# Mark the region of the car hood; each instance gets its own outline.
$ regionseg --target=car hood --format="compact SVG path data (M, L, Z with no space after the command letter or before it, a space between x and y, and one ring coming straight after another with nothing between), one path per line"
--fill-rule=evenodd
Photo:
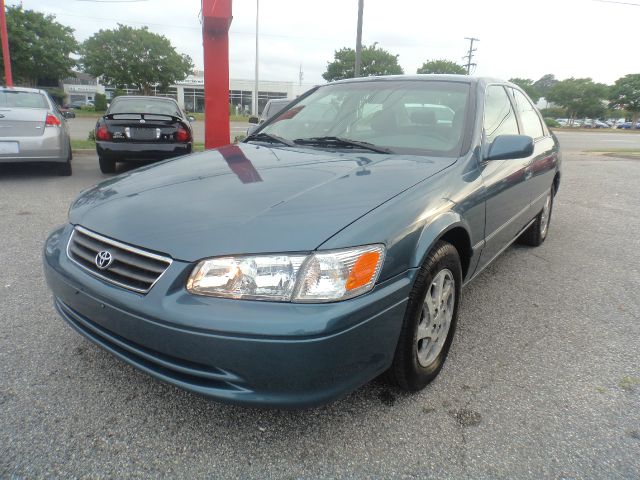
M338 153L301 148L270 148L249 144L227 146L174 159L126 173L103 182L83 192L72 205L69 214L70 222L131 245L170 255L175 259L192 261L211 256L246 253L311 251L342 229L384 202L455 162L455 158L436 158L379 154ZM363 239L362 243L368 243L372 239Z

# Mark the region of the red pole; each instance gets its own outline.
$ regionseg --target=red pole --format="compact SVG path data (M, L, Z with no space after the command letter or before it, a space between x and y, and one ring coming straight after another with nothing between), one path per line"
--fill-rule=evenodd
M204 71L205 83L205 148L208 149L230 144L229 103L229 67L228 32L232 17L232 0L202 0L203 28Z
M10 54L9 50L8 35L6 23L6 19L5 4L4 0L0 0L0 26L2 45L2 49L4 64L5 79L7 87L13 87L13 82L11 68Z

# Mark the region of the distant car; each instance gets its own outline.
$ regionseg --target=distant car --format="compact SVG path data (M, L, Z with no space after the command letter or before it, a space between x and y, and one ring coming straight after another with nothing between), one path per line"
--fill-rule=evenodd
M116 162L160 160L190 153L192 150L193 134L189 119L176 101L170 98L142 96L121 96L113 99L105 115L98 120L95 130L96 146L100 169L104 173L115 173Z
M55 164L60 175L67 176L72 174L71 164L72 154L69 134L64 116L50 96L45 91L31 88L5 87L0 87L0 163L35 163L43 162Z
M62 107L58 107L63 116L67 119L71 118L75 118L76 116L75 111L74 113L73 109Z
M632 127L632 122L625 122L623 123L618 125L617 128L622 129L640 129L640 122L636 123L635 127Z
M263 123L285 108L289 104L294 100L291 99L284 98L282 99L272 99L268 101L264 108L260 117L250 117L249 122L253 124L247 130L247 136L251 134Z
M83 105L82 103L75 102L73 103L69 103L64 105L63 108L71 110L74 109L81 109Z

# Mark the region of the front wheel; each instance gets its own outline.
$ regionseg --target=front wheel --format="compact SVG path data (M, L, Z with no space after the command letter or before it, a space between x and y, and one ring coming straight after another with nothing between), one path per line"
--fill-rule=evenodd
M409 301L393 362L388 374L391 381L404 390L411 391L421 390L436 377L441 369L448 354L455 332L462 279L462 274L459 254L454 246L440 240L429 254L418 273L416 281L409 297Z
M102 173L106 174L115 173L116 167L116 161L113 159L106 158L101 156L99 156L99 166Z

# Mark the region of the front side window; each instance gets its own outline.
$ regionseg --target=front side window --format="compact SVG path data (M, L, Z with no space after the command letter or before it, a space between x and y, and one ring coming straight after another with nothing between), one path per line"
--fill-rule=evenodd
M512 89L515 101L516 107L521 119L523 128L523 134L530 136L535 139L543 136L544 135L540 119L535 109L529 100L519 90Z
M519 133L517 121L511 103L504 87L497 85L493 85L486 88L484 120L484 130L488 141L491 142L499 135L518 135Z
M396 153L452 157L460 156L465 130L464 125L469 102L469 83L440 81L375 80L334 84L321 87L276 117L262 132L278 136L292 142L311 138L334 137L372 144Z

